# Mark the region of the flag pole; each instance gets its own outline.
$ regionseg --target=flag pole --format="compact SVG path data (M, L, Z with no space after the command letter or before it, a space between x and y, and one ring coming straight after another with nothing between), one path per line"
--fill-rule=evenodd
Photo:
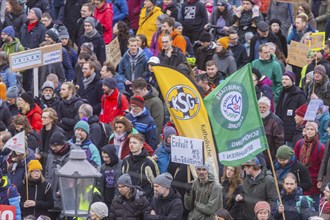
M28 190L28 174L27 170L26 157L27 156L26 153L26 149L25 147L24 160L25 168L25 172L26 176L25 174L26 182L26 199L29 200L29 196L28 193L29 195Z
M276 189L278 196L278 200L279 198L280 205L282 205L282 201L279 188L276 174L272 158L269 147L267 148L268 156L270 161L272 172L274 176L274 180ZM285 215L283 211L282 216L283 220L287 220L285 218Z

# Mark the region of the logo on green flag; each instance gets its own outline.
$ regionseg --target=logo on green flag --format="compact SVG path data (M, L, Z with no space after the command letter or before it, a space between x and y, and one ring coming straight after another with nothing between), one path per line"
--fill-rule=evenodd
M238 166L256 155L267 149L267 141L264 130L257 103L255 91L252 79L251 66L248 64L230 76L209 94L204 100L205 105L209 116L218 151L218 159L222 164L232 166Z

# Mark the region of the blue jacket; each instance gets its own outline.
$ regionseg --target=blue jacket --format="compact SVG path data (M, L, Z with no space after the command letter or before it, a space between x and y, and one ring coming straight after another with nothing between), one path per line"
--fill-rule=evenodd
M326 144L329 138L328 139L328 134L327 130L328 128L328 124L330 120L330 115L328 111L327 111L323 113L318 120L318 124L319 124L318 128L319 134L319 140L324 144Z
M16 86L17 84L16 74L13 72L11 72L8 66L4 67L3 70L0 66L0 73L3 80L6 86L6 88L13 87L11 86Z
M160 172L160 174L167 172L167 169L169 164L171 160L171 153L166 151L164 145L162 144L160 144L156 150L155 153L156 154L158 158L156 162L157 162Z
M128 120L132 122L133 126L137 131L143 135L144 135L145 141L148 144L154 149L157 147L157 132L156 125L154 120L151 116L148 109L145 106L144 108L140 114L134 117L131 113L126 114L125 116Z
M62 48L62 62L63 68L65 72L66 81L72 81L74 78L75 73L74 72L72 64L71 59L66 49L64 48Z
M305 31L299 32L298 33L296 29L294 25L291 31L288 35L287 39L287 43L290 44L291 40L298 42L300 42L304 34L308 33L309 32L315 32L315 31L308 23L307 25L304 30Z
M123 93L124 91L125 93L125 86L123 78L117 73L114 75L114 79L116 80L116 86L119 91Z
M3 186L0 187L0 194L1 200L0 204L3 205L8 205L15 206L16 210L16 218L17 220L21 220L20 198L20 196L15 186L12 185L8 177L4 175L3 174L2 180L4 180Z
M112 3L113 13L114 11L113 22L113 26L116 22L121 21L124 19L128 16L128 8L126 0L107 0L108 3Z

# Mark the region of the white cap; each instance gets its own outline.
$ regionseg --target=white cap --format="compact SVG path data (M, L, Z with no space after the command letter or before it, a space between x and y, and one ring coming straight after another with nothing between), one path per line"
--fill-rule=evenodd
M160 64L160 61L158 57L154 56L153 56L149 59L148 64L150 63L159 64Z

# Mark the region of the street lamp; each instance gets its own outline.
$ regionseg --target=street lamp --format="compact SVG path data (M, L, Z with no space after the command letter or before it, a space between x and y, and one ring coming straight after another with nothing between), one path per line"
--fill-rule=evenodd
M90 207L92 200L94 188L96 184L97 178L101 177L101 175L96 168L89 163L86 159L86 154L84 150L78 149L72 149L69 156L69 160L62 168L58 170L57 174L59 178L59 181L61 193L61 198L63 206L63 212L64 216L69 217L88 217Z

